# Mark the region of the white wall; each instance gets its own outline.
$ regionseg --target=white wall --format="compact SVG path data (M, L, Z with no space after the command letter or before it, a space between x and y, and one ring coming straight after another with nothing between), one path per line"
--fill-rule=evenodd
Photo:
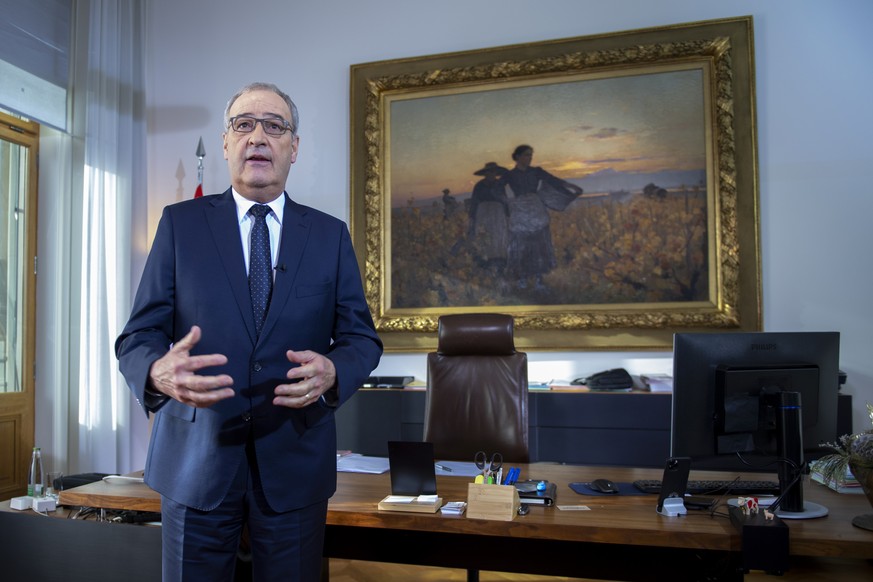
M692 0L558 0L535 2L512 0L444 0L436 4L393 0L303 2L296 0L262 0L244 3L231 0L149 0L147 53L148 161L148 232L153 233L162 206L192 196L196 183L196 146L201 135L206 149L205 191L222 192L229 184L220 143L224 102L238 87L255 80L273 81L290 93L301 110L301 152L289 179L288 189L297 200L349 220L349 66L355 63L473 49L753 14L756 53L764 328L768 331L838 330L842 333L841 368L849 374L845 391L855 395L854 427L868 426L863 403L873 401L873 312L870 250L873 246L871 179L873 120L869 103L873 88L873 56L867 28L873 20L873 4L867 0L725 0L717 3ZM621 364L633 373L671 371L670 353L530 353L531 379L571 378ZM377 374L426 376L424 354L386 354ZM181 186L176 172L185 170Z

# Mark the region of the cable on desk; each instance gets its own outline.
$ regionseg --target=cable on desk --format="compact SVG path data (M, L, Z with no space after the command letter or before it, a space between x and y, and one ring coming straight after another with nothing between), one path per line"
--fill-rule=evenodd
M70 519L86 519L90 516L96 516L97 509L93 507L79 507L75 513L71 511L67 518Z

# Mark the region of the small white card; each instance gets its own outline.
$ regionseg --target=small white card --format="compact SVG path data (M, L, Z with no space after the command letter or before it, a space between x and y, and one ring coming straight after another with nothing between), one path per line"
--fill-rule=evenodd
M588 511L591 509L585 505L557 505L558 510L575 511Z

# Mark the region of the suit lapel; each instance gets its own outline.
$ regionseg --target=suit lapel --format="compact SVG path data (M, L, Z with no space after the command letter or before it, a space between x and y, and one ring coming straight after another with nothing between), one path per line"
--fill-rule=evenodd
M215 199L206 212L206 219L223 268L245 325L253 344L257 341L252 312L252 305L249 290L244 258L240 242L239 227L236 205L230 189Z

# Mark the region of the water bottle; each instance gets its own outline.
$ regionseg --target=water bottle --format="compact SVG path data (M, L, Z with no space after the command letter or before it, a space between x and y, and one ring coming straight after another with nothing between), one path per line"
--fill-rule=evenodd
M31 465L29 475L28 488L27 495L34 497L43 497L43 473L41 457L41 451L39 447L34 447L33 449Z

